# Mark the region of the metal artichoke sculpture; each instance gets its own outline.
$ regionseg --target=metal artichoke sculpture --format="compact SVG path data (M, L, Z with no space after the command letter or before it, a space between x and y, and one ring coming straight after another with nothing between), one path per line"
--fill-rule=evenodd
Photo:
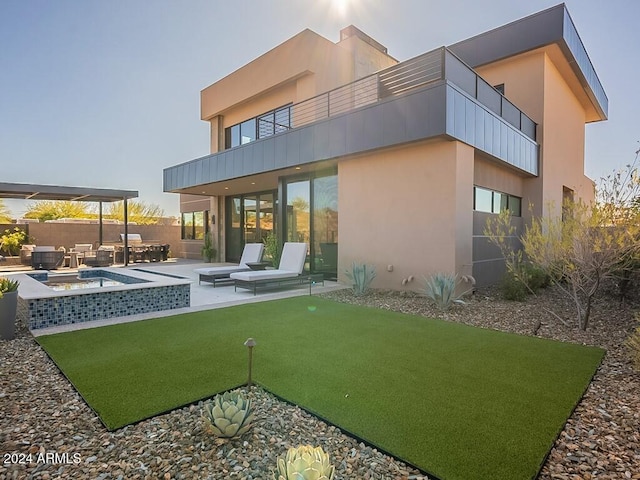
M334 466L329 463L329 455L323 451L321 447L314 447L307 445L294 448L290 448L287 453L285 458L279 457L277 467L277 476L273 475L273 480L333 480L334 476Z
M213 434L219 437L228 438L236 436L240 436L249 430L254 416L251 406L251 400L246 398L241 392L226 392L221 395L216 395L212 401L204 405L203 418L207 426Z

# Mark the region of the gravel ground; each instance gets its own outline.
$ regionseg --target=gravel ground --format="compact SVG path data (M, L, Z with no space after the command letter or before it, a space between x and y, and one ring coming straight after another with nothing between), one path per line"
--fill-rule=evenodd
M330 454L338 479L424 479L419 472L343 434L339 430L257 388L251 390L256 413L253 429L239 440L219 441L204 432L200 419L200 405L194 405L109 433L29 334L23 328L14 341L0 341L0 479L90 478L95 479L176 479L180 478L217 479L269 479L278 455L284 454L288 447L306 443L321 445ZM544 466L539 479L640 479L640 375L632 370L623 342L635 325L631 307L600 298L595 306L592 322L586 333L566 327L547 311L551 309L563 318L571 319L571 307L550 288L542 295L521 303L503 301L491 290L476 293L469 302L443 314L418 295L376 291L364 297L353 297L349 291L339 291L324 295L336 300L435 317L468 324L529 335L536 331L538 336L605 347L607 354L585 396L561 433Z

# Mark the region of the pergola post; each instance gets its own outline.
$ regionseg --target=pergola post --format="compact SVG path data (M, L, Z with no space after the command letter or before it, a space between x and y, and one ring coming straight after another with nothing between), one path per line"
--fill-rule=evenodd
M123 199L124 223L125 230L124 241L124 266L128 265L129 252L128 249L128 210L127 199L125 196Z
M101 200L99 203L99 245L100 247L103 243L103 204Z

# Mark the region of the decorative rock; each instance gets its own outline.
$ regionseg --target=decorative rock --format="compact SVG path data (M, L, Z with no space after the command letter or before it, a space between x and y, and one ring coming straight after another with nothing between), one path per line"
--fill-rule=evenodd
M276 458L290 447L303 443L322 445L336 467L336 479L428 480L422 473L355 440L298 408L282 402L255 386L249 393L257 412L252 431L239 439L221 441L205 433L199 420L201 405L191 405L113 432L106 431L100 421L24 328L11 342L0 341L0 412L0 451L15 453L63 453L80 455L80 463L25 465L0 465L0 478L137 479L243 478L249 480L269 478L276 466ZM538 336L605 347L608 353L587 391L555 443L539 476L540 480L563 479L640 480L640 374L632 370L623 342L634 326L632 309L599 298L594 306L592 323L587 333L567 328L551 316L544 315L545 309L569 313L570 306L551 290L524 303L508 302L498 299L495 292L488 290L446 313L446 320L529 335L541 319ZM362 297L355 297L348 291L338 291L328 295L337 300L427 316L442 318L443 313L429 305L425 298L411 293L374 292Z

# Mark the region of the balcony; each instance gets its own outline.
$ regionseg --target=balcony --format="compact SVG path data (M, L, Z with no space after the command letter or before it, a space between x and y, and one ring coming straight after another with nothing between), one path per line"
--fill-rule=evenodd
M185 188L319 161L439 136L449 137L469 144L525 174L538 175L538 146L536 142L536 124L526 115L446 48L442 47L312 98L290 106L290 127L282 132L265 135L256 132L255 141L184 163L164 170L164 191L175 192Z

